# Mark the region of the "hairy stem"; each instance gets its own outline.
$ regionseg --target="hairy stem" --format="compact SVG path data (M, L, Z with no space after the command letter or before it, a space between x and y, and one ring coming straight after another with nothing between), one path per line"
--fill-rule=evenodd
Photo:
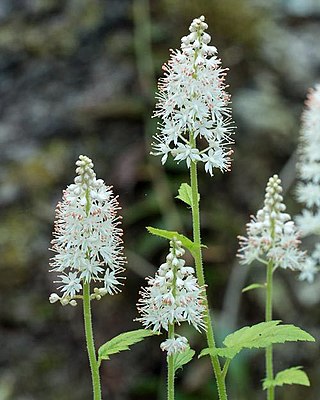
M269 260L267 268L267 278L266 297L265 318L266 322L272 321L272 308L273 276L273 262ZM266 348L266 379L271 381L274 377L273 368L273 359L272 344ZM274 387L269 387L267 390L267 400L274 400L275 396L275 391Z
M168 393L167 396L167 400L174 400L174 356L173 354L167 356L168 369L167 386ZM175 338L174 337L174 325L170 323L169 328L168 337L171 339Z
M89 360L91 372L92 379L93 393L93 400L101 400L101 387L100 382L99 369L96 357L95 347L94 342L92 324L91 310L90 297L90 283L83 283L83 298L84 320L85 330L86 342Z
M203 267L201 245L200 222L200 215L198 193L197 165L195 162L191 162L190 175L191 179L192 199L192 209L193 231L193 239L195 244L198 245L195 254L195 264L198 281L201 287L205 287L205 281ZM221 370L220 362L218 356L210 356L217 384L219 396L219 400L226 400L227 398L225 379ZM205 292L204 301L206 310L205 313L205 322L207 327L207 331L206 333L208 346L212 349L216 347L215 342L213 329L210 314L206 290ZM191 138L190 142L194 144L195 140L191 134Z

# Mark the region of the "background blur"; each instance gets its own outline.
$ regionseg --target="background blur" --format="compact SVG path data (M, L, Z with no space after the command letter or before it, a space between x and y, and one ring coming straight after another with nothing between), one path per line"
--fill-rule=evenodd
M91 398L91 387L82 321L82 309L49 304L48 296L54 290L53 275L48 273L49 250L55 206L64 188L73 181L75 164L79 154L86 154L94 160L97 176L112 184L123 208L126 254L128 258L127 282L122 294L93 303L95 337L98 345L122 331L139 328L135 306L145 276L153 274L166 255L167 242L148 235L144 227L148 225L191 233L189 212L174 198L181 182L188 181L188 172L184 166L167 163L164 171L159 158L149 156L151 137L156 128L156 121L151 119L156 79L161 75L161 66L169 57L169 48L177 48L192 19L202 14L206 16L210 33L224 65L230 68L228 78L237 128L233 169L230 174L200 175L203 240L208 246L204 253L206 273L219 343L223 337L238 327L263 321L264 315L264 294L258 290L241 295L241 289L249 283L265 279L263 266L241 267L236 262L237 235L243 233L250 214L255 213L262 203L267 178L280 171L287 194L285 199L290 213L294 215L300 211L294 197L296 148L303 102L308 88L320 78L320 2L316 0L160 0L156 1L138 0L0 0L0 181L0 303L0 400L87 400ZM129 351L113 357L101 367L105 398L112 400L161 400L165 398L165 357L158 347L161 338L149 338ZM300 326L319 338L320 280L311 285L300 283L291 271L279 271L275 276L275 318ZM277 390L280 400L319 400L320 387L319 344L276 345L275 366L276 371L302 364L313 382L311 388L289 386ZM252 351L236 357L229 379L230 400L264 399L259 383L264 375L264 352ZM204 358L187 365L177 379L177 400L211 399L214 391L209 360ZM192 347L198 351L205 347L204 338L186 325L180 330L191 338Z

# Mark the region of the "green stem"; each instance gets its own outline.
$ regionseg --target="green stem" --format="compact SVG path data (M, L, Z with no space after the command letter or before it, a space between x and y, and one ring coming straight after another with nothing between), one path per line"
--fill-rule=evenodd
M266 299L265 318L266 322L272 321L272 298L273 286L272 288L273 280L273 262L269 260L267 268L267 276ZM274 376L273 369L273 359L272 344L266 348L266 380L273 380ZM267 391L267 400L274 400L275 396L275 392L274 387L269 387Z
M205 287L205 281L203 267L201 245L200 222L200 215L198 193L197 165L195 162L191 162L190 174L192 194L192 209L193 231L193 239L197 247L194 254L196 271L199 284L201 287ZM225 379L222 372L218 356L210 356L216 380L220 400L226 400L227 398ZM205 314L205 321L207 328L206 337L207 335L207 341L209 348L213 349L216 347L208 303L206 290L205 289L204 304L206 309ZM195 140L191 134L190 136L190 142L193 148L195 146Z
M167 396L167 400L174 400L174 355L172 354L167 357L168 369L167 386L168 384L167 390L168 388ZM171 339L175 338L174 337L174 325L170 323L169 328L168 337Z
M85 330L86 342L89 360L91 372L92 379L93 393L93 400L101 400L101 387L100 382L99 369L97 361L93 336L92 321L91 315L90 292L90 283L83 283L83 298L84 320Z
M227 359L225 362L222 372L222 373L224 380L227 374L228 370L228 369L230 365L231 361L231 359Z

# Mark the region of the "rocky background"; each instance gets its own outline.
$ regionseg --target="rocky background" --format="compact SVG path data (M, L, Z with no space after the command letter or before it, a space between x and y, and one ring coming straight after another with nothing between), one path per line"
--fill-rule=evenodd
M156 80L161 74L161 66L169 57L169 48L177 48L192 19L202 14L206 16L211 35L225 66L230 68L228 78L237 128L233 172L223 175L217 172L214 178L202 174L200 181L204 241L208 246L204 254L210 297L219 340L238 327L263 320L263 294L257 290L241 295L242 286L263 278L263 267L241 268L236 261L237 235L243 233L249 218L261 205L267 180L273 173L280 173L287 193L288 211L294 215L300 211L294 198L295 176L295 154L304 99L307 91L320 77L320 4L318 0L226 0L220 1L196 0L0 0L0 273L0 400L86 400L91 398L90 378L85 348L81 307L72 308L49 304L48 295L54 290L53 275L48 273L49 250L55 206L63 190L74 178L74 164L79 154L85 154L93 159L97 175L113 186L121 201L128 263L127 280L123 293L94 304L94 326L97 345L123 331L137 328L135 303L145 276L152 275L166 253L166 242L148 235L144 227L148 225L181 231L189 235L191 231L189 212L174 198L181 182L188 180L188 172L183 165L167 164L165 170L158 159L149 156L151 137L156 128L156 121L151 120ZM102 368L102 380L106 399L115 400L165 399L165 358L158 346L161 338L149 338L128 352L113 356ZM275 318L303 327L318 338L320 289L319 279L312 285L300 283L290 271L276 274ZM312 382L311 388L289 386L277 392L282 400L319 400L319 344L277 345L275 360L276 370L303 364ZM229 383L231 400L264 399L259 382L264 376L264 352L253 351L239 355L231 371ZM209 361L201 358L186 366L177 379L177 400L212 399L213 387ZM205 346L204 339L191 328L183 326L180 331L189 336L193 347L198 351Z

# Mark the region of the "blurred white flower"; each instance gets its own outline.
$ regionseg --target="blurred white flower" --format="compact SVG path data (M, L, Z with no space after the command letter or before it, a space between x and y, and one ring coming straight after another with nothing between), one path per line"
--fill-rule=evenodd
M214 46L210 46L211 37L205 31L208 27L203 16L194 19L189 28L190 34L181 39L181 50L172 51L171 58L168 63L163 66L165 77L159 80L156 110L153 115L162 119L153 144L153 154L162 156L162 163L166 163L169 153L179 162L185 160L188 167L194 162L205 162L205 170L213 176L213 168L218 168L222 171L230 170L232 150L228 147L234 142L231 138L234 128L231 118L230 97L226 90L226 86L224 82L227 69L220 68L221 60L216 56L217 50ZM196 141L202 141L198 148Z
M315 89L311 89L307 97L306 106L302 116L302 125L300 137L299 154L299 159L297 165L299 180L297 188L297 197L299 202L303 204L304 208L301 213L296 219L297 224L302 232L303 236L314 234L320 235L320 84L316 84ZM301 279L305 279L312 283L314 274L319 270L320 262L316 250L308 261L307 273L301 275Z
M279 267L293 270L304 271L305 253L299 250L298 246L300 242L297 230L289 214L285 213L286 208L283 202L281 182L277 175L273 175L268 181L263 209L258 211L256 217L252 217L251 221L247 225L247 237L240 236L240 247L238 255L242 264L250 264L255 260L267 263L270 259L274 264L275 268Z
M104 293L114 294L120 291L119 287L122 278L118 275L124 271L125 259L123 255L122 238L122 230L120 226L120 217L116 214L119 209L117 198L113 195L111 187L107 187L102 179L97 179L93 169L93 162L87 157L81 155L77 162L76 177L73 184L69 185L63 194L62 202L58 203L56 210L56 216L52 244L52 250L56 253L51 260L51 271L60 272L59 288L63 296L58 298L64 304L69 303L76 294L82 291L82 283L94 281L102 284L106 291L99 294ZM50 302L56 301L56 293L50 296Z
M174 238L170 243L170 251L166 258L166 262L160 266L154 278L147 278L148 286L142 289L140 298L137 305L140 316L137 320L141 322L145 328L151 328L155 331L160 331L162 328L168 331L171 324L179 324L185 321L192 325L198 330L206 328L204 317L205 308L203 301L204 288L199 286L195 277L193 267L185 267L185 261L181 258L185 252L180 241ZM169 341L164 342L161 348L166 349L168 347L183 346L180 338L169 338Z

